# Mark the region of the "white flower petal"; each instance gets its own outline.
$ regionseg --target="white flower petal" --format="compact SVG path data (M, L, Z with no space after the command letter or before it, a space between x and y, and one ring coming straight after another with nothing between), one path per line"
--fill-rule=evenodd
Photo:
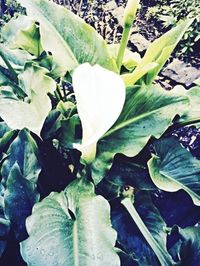
M98 65L92 66L87 63L81 65L74 71L73 78L73 85L77 103L77 107L79 116L81 120L83 132L82 144L76 146L82 153L82 158L89 162L93 160L95 156L96 150L96 146L97 142L108 130L112 126L119 116L122 110L124 104L125 98L125 86L123 81L120 76L111 71L105 69Z

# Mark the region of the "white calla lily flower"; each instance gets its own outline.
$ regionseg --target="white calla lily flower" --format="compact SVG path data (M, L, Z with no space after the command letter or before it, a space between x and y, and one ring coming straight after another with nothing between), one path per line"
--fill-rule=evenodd
M77 108L79 116L81 120L82 128L83 131L82 142L81 144L76 144L73 146L82 152L82 157L88 164L94 160L96 153L96 146L98 141L111 127L115 122L119 116L122 110L125 100L125 86L123 81L121 77L117 74L113 72L103 68L98 65L92 66L88 63L84 63L78 67L74 72L73 77L73 83L74 91L77 103Z

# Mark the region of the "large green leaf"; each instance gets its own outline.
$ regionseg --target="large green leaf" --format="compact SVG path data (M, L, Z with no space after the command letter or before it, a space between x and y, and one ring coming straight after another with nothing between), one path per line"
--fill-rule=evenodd
M25 225L25 220L31 213L32 208L35 203L39 201L39 195L36 189L36 184L28 180L25 175L23 176L19 167L18 163L16 162L11 169L6 183L6 189L4 195L5 209L5 213L6 217L10 220L13 231L14 230L16 237L19 241L24 240L27 236Z
M127 89L127 93L125 105L119 118L112 128L110 129L98 143L97 148L97 156L92 166L93 176L95 183L98 183L104 176L106 172L110 167L113 158L116 153L121 153L132 157L138 154L147 143L151 136L160 137L164 132L172 123L172 121L176 114L182 114L187 108L188 102L188 98L184 96L184 92L174 90L170 91L166 91L159 86L135 86Z
M200 161L193 157L191 153L181 146L181 145L175 137L160 139L153 144L154 151L151 158L148 162L149 171L152 179L156 186L163 190L171 192L177 191L181 189L185 190L191 197L193 201L196 205L200 206Z
M76 181L69 186L66 192L56 193L52 193L40 203L34 206L32 215L27 220L27 230L29 234L29 238L21 243L21 253L23 258L29 266L38 265L36 266L53 265L65 266L82 265L88 266L95 265L95 266L110 265L115 266L120 265L120 260L114 249L114 245L116 240L116 233L111 227L109 215L110 208L106 200L100 196L95 196L92 184L80 181ZM69 209L73 212L73 215L70 214Z
M100 35L98 35L94 29L77 16L65 8L57 5L47 0L18 0L19 3L26 8L27 15L40 23L40 30L42 47L47 51L50 51L53 55L55 60L64 73L68 70L69 71L75 69L80 64L86 62L93 64L98 64L108 69L117 71L116 64L110 55L105 42Z
M2 191L3 200L4 204L4 211L7 218L11 221L11 226L15 233L18 240L24 240L27 236L25 225L25 220L31 213L32 208L35 202L39 201L39 196L37 190L37 182L39 174L41 170L40 160L36 143L30 134L27 130L22 130L11 144L7 152L2 164L1 171L2 180L1 185L5 188Z
M193 21L193 19L190 19L180 23L175 27L150 44L144 56L133 72L134 73L123 75L124 80L126 80L126 85L131 85L138 81L142 76L137 73L146 66L151 66L151 64L155 64L155 66L151 68L145 72L144 70L143 75L147 74L144 81L147 83L145 84L150 84L154 79L162 68L170 56L176 46L181 39L183 35Z
M14 97L12 93L14 85L5 87L1 86L0 97L0 115L2 119L6 122L11 129L20 129L27 128L35 133L39 136L44 122L48 114L51 109L51 103L50 99L47 95L48 92L52 92L56 89L56 84L54 80L47 76L47 70L43 68L35 66L27 65L24 72L18 76L20 85L19 86L22 91L29 97L24 100L21 100ZM11 94L9 97L9 93Z

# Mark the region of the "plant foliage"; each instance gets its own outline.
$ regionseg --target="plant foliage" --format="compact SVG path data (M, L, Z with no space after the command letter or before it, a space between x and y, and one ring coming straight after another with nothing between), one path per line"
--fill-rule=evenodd
M195 265L199 260L199 228L197 224L199 220L200 184L200 163L172 135L172 131L181 127L199 122L199 113L198 109L200 90L198 85L189 92L179 87L169 91L164 90L156 81L156 77L184 34L192 24L193 20L189 19L182 22L152 43L143 57L126 49L129 33L140 1L129 1L125 10L124 32L120 44L110 45L89 25L82 19L67 9L47 0L17 0L26 10L26 14L10 20L1 30L0 58L0 231L0 265L11 265L13 246L9 243L16 243L15 252L18 265L42 266L46 265L69 266L134 265ZM176 215L169 209L170 197L176 198L179 192L187 203L183 213L181 203L176 208ZM180 219L185 210L191 215L182 229Z

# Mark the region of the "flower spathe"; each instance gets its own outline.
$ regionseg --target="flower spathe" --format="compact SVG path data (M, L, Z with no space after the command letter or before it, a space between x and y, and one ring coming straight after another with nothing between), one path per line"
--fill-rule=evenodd
M88 164L94 160L96 153L96 148L98 140L108 131L115 122L119 116L122 110L124 104L125 98L125 86L123 81L119 75L102 67L98 65L91 66L90 64L86 63L76 68L73 75L73 83L74 91L77 103L77 108L79 116L81 120L83 135L81 144L76 144L73 146L82 152L82 157Z

